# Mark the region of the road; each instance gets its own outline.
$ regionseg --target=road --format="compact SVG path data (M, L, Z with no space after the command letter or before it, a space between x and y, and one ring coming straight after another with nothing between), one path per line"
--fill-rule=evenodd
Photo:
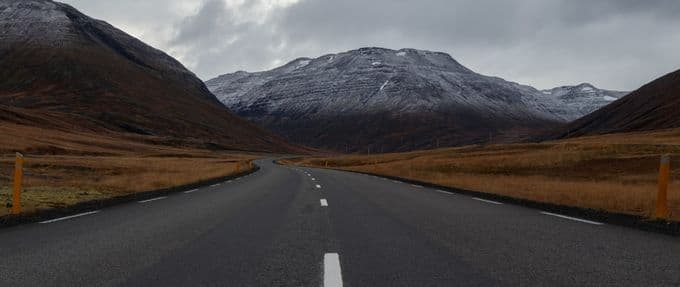
M680 285L680 238L544 213L539 210L487 201L371 176L330 170L280 166L262 159L260 171L243 178L150 200L119 205L69 218L0 229L0 286L676 286Z

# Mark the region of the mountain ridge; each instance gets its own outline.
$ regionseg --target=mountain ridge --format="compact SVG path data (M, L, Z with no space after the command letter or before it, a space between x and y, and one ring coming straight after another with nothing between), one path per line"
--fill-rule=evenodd
M680 70L676 70L654 80L618 100L591 113L550 134L547 138L553 139L614 133L637 132L676 128L680 127L680 96Z
M563 103L532 87L477 73L465 67L448 54L408 48L397 50L374 47L367 47L336 54L328 54L315 58L298 58L272 70L250 73L241 71L222 75L205 82L209 89L231 110L278 133L291 141L313 146L343 151L368 149L370 145L389 151L400 151L440 146L437 142L445 146L484 143L490 138L503 142L513 142L556 127L574 118L572 110L557 112L565 109ZM368 129L364 135L377 143L364 140L350 140L324 132L331 127L341 130L340 134ZM368 122L350 129L338 124L339 119L350 122L353 115L362 119L372 118L385 124L386 128ZM428 131L414 123L433 124L439 131ZM416 133L411 136L398 129L399 125L408 127L404 129Z

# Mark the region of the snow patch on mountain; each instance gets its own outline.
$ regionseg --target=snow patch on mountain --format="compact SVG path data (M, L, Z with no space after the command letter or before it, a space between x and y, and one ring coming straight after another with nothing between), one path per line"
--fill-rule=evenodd
M310 61L311 60L302 60L298 62L295 68L295 69L299 69L304 67L308 65L309 65Z
M381 85L380 90L381 91L386 87L389 82L389 80L386 81Z

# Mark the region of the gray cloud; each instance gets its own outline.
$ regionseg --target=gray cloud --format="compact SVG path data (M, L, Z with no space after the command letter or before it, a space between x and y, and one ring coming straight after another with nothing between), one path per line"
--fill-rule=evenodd
M403 0L269 0L141 1L123 0L106 2L79 0L66 1L95 17L104 19L178 58L204 79L236 70L260 70L272 68L298 57L312 57L368 46L379 46L398 49L405 47L447 52L463 64L476 71L543 88L585 82L612 89L634 89L654 78L680 68L680 16L680 1L668 0L637 1L633 0L538 0L490 1L436 0L409 1Z

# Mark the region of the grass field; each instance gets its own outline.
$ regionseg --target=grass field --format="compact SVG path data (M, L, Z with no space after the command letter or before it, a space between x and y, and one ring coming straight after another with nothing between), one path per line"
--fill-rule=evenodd
M305 157L289 161L294 164L367 172L410 179L447 186L503 195L543 202L596 209L650 217L655 206L659 157L663 154L669 154L680 162L680 129L652 132L586 137L545 143L477 146L367 156L363 155L352 155L321 157ZM669 195L670 216L672 220L680 220L680 184L675 179L680 178L680 168L672 168Z
M80 202L166 188L230 175L236 173L236 166L238 162L242 171L247 168L247 162L259 156L245 152L213 151L156 144L166 139L140 138L130 138L49 130L19 125L3 124L0 128L0 133L4 134L0 141L0 216L7 214L9 210L5 205L10 201L11 187L14 169L14 151L21 151L25 156L24 189L22 194L23 210L29 213L39 209L46 209L66 206Z

